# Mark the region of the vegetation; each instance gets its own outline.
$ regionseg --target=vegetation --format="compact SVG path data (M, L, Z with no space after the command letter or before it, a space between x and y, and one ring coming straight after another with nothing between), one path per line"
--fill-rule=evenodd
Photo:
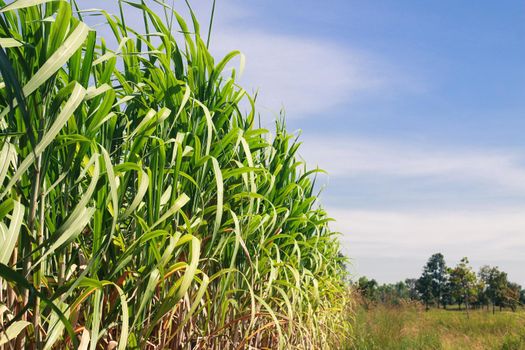
M354 327L355 337L354 342L346 349L372 350L379 349L412 349L439 349L462 350L480 349L517 350L525 348L525 337L523 331L525 324L525 311L514 312L508 311L499 312L494 315L489 311L480 309L473 310L467 314L458 310L448 310L433 308L428 311L419 303L409 302L396 306L385 304L380 304L368 309L361 307L356 310L356 319Z
M31 346L37 349L72 348L93 349L156 348L274 348L292 346L299 348L341 348L350 333L348 293L344 280L344 259L339 256L339 243L326 224L331 220L317 204L313 175L297 158L299 144L279 120L273 137L256 126L255 100L236 84L237 70L227 75L224 68L241 53L234 51L218 62L210 55L194 16L190 28L184 19L163 3L164 19L143 1L119 1L121 11L118 17L102 11L79 12L67 1L20 0L7 4L0 0L0 212L0 346L11 349ZM114 51L83 22L82 15L103 15L120 47ZM133 29L125 19L129 8L142 12L143 24ZM245 114L240 108L241 99L251 106ZM174 31L182 32L180 41L174 37Z
M363 298L362 304L367 308L372 304L379 303L394 305L399 305L405 302L414 301L421 302L428 311L433 306L446 308L455 303L460 311L463 306L466 311L475 308L482 308L492 306L493 314L497 306L500 311L504 308L510 308L513 312L520 306L525 305L525 290L519 285L509 281L505 272L500 271L498 267L482 266L476 276L470 266L467 258L463 258L454 268L447 268L443 255L438 253L431 256L423 269L422 275L417 279L407 279L403 282L380 285L375 281L362 276L357 282L355 288Z
M421 299L425 304L428 309L430 303L434 300L436 301L438 306L446 303L446 297L448 293L447 274L447 269L444 257L440 252L431 256L424 268L422 275L416 282L416 287L420 295Z
M362 277L354 284L357 300L353 327L354 340L347 349L525 349L525 339L523 329L525 325L525 311L522 307L525 303L525 291L519 285L508 281L507 274L496 267L483 266L476 276L465 257L453 268L447 267L443 254L437 253L430 257L418 279L410 279L392 284L378 284L375 280Z

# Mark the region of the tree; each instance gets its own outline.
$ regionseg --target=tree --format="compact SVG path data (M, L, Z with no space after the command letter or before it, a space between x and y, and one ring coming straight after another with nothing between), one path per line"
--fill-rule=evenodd
M384 284L378 287L377 291L379 299L382 303L393 305L400 305L403 300L408 300L410 297L410 291L407 285L402 281L392 284Z
M468 258L464 257L456 267L452 269L449 269L449 281L452 295L458 304L458 305L461 310L461 305L464 304L468 313L469 304L473 301L476 294L476 285L477 279L475 274L469 264Z
M478 274L480 278L485 284L485 288L484 292L487 298L491 301L493 312L495 314L495 307L498 306L502 307L504 302L505 297L505 293L508 286L508 281L506 272L500 271L498 267L492 267L485 265L480 270Z
M434 298L432 287L432 278L430 274L425 268L423 273L416 283L416 288L419 294L421 301L423 301L425 305L426 310L429 310L430 305Z
M486 292L486 285L483 279L479 278L477 282L475 287L476 291L476 305L481 308L485 307L486 306L488 310L488 307L490 300Z
M378 284L376 280L372 279L369 280L365 275L359 278L357 285L357 289L363 298L363 302L365 303L365 307L368 308L370 302L375 302L378 298Z
M451 305L455 303L455 300L452 294L452 292L449 279L450 277L448 276L447 280L443 287L442 288L441 292L442 296L441 295L442 303L443 306L446 310L447 305ZM448 270L447 273L448 275Z
M409 278L404 280L404 282L408 290L408 298L412 300L419 300L419 294L417 290L417 279L413 278Z
M440 253L436 253L431 256L424 267L423 272L417 283L420 294L428 309L429 304L435 301L439 309L440 304L446 306L445 299L443 298L447 284L448 274L444 256Z
M513 310L511 311L516 311L517 308L520 303L520 300L521 286L516 283L510 282L508 282L504 292L503 305L504 306L509 307Z
M441 302L443 305L443 295L445 291L445 286L447 285L448 277L448 273L444 257L441 253L436 253L430 257L427 265L431 273L432 279L432 286L433 294L436 298L438 309Z
M409 288L406 284L405 282L401 281L393 285L394 291L398 299L409 299L410 297L410 292Z

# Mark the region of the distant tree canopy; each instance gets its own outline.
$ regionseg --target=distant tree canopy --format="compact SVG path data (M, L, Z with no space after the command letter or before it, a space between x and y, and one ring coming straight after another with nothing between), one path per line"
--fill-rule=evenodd
M468 310L469 304L475 302L477 287L476 289L477 281L476 274L469 265L468 258L463 257L455 268L448 268L449 282L448 282L452 299L456 301L460 309L463 303Z
M385 284L379 285L376 280L372 279L371 280L366 277L360 277L356 287L361 296L364 298L365 306L368 306L370 302L377 302L386 303L394 305L398 305L402 302L408 300L418 300L418 295L415 287L416 279L409 279L392 284Z
M447 269L444 257L441 253L436 253L431 256L424 267L422 275L416 282L416 288L420 295L421 300L425 303L427 309L434 300L439 307L440 303L444 305L444 296L446 292L447 281L448 281Z
M525 291L519 284L508 281L508 275L497 267L484 265L476 275L465 256L455 267L447 267L443 254L437 253L431 256L424 267L421 276L416 279L410 279L392 284L379 284L376 280L362 277L356 282L356 288L365 300L367 308L371 302L398 305L405 301L414 300L423 303L427 309L433 306L446 308L450 305L457 304L459 309L483 308L492 306L493 313L497 309L509 308L514 311L525 304Z

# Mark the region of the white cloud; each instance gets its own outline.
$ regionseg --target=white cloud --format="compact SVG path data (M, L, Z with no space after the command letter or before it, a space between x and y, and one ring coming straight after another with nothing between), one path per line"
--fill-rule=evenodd
M436 212L411 210L401 211L366 211L338 208L329 208L329 212L337 221L332 225L335 230L342 232L341 241L344 252L359 263L360 259L408 259L414 261L420 261L421 265L433 253L440 251L450 260L458 260L464 255L482 262L510 261L522 266L525 261L523 253L525 246L525 207L520 208L501 208L489 211L446 211ZM514 273L514 277L525 283L525 270L518 274ZM384 271L396 274L387 266L381 266Z
M437 178L447 182L488 184L502 189L525 192L525 168L524 163L525 155L506 151L486 149L455 149L445 146L429 146L396 142L379 142L361 139L336 138L310 138L305 140L301 153L311 166L318 165L329 172L331 177L382 176L393 178L403 177L418 178Z
M269 31L269 28L256 24L261 15L255 11L253 6L233 0L217 2L211 41L212 54L217 59L233 50L240 50L246 56L246 69L240 83L250 93L258 91L258 101L257 106L264 116L273 117L284 107L288 118L301 118L320 114L340 105L346 104L369 94L385 96L400 88L401 81L407 89L419 85L404 73L403 74L371 54L332 41L328 38L314 38L309 35L294 35ZM195 2L194 8L201 25L201 33L206 40L211 8L211 2ZM117 14L117 8L99 0L94 1L80 0L81 8L100 7ZM126 8L128 21L140 27L142 22L139 12L131 8ZM177 3L176 8L183 16L191 27L190 15L184 3ZM163 18L160 6L151 3L153 9ZM96 26L105 35L108 31L108 27ZM94 23L100 23L104 20L100 17ZM250 23L246 25L246 19L254 19Z
M245 31L241 28L225 29L217 28L214 38L214 46L217 52L223 53L236 49L240 50L246 57L246 69L240 83L246 88L251 87L259 90L258 106L277 113L284 106L288 116L292 118L303 117L328 110L349 100L357 94L381 88L387 84L386 77L381 77L371 70L370 64L372 60L364 54L352 51L329 42L308 38L273 34L256 30Z
M332 108L350 103L370 94L384 97L399 89L414 91L420 91L425 88L410 76L370 53L348 45L325 38L314 37L310 34L295 35L274 31L269 27L256 25L261 15L245 3L233 0L227 0L218 4L218 10L212 34L212 51L216 57L238 49L246 56L246 69L240 84L250 92L258 90L258 108L262 108L265 115L272 112L276 114L284 107L288 118L302 118L329 112ZM200 13L207 14L205 8L200 8Z
M346 139L336 138L307 138L303 144L302 153L311 167L317 164L330 172L331 177L345 179L350 184L373 177L383 179L393 186L407 179L414 184L437 179L442 183L437 188L425 187L425 192L419 195L430 198L435 194L450 199L444 207L430 201L411 203L410 199L401 200L402 207L383 210L375 208L363 210L328 205L328 212L336 221L332 227L337 231L342 232L341 241L344 253L356 260L353 271L389 281L417 275L428 257L435 252L442 252L452 264L465 255L475 260L475 267L486 263L500 265L512 273L512 279L525 283L525 271L521 268L525 262L525 206L512 206L507 200L510 196L525 196L525 154L510 151L487 149L454 149L446 145L425 145L402 142L375 141L367 139ZM462 189L473 184L477 185L474 197L496 189L500 195L486 201L469 201ZM380 198L373 198L374 203L381 203Z
M488 248L476 247L489 253L498 248L525 244L523 237L525 233L525 208L513 208L499 209L492 211L447 211L435 212L411 210L401 211L379 211L369 210L365 211L352 209L331 208L330 214L336 218L335 229L350 233L349 237L343 237L343 241L351 236L351 241L361 244L377 245L379 251L384 244L393 247L404 247L403 252L395 249L381 252L385 256L396 256L412 250L416 251L423 247L431 247L448 245L461 246L478 242L493 241Z

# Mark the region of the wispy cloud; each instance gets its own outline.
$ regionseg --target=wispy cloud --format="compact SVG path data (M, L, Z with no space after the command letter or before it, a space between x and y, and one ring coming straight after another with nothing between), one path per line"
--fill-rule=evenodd
M219 30L215 35L214 44L218 51L226 52L235 49L242 51L247 58L245 73L241 81L243 86L258 89L259 95L258 106L277 113L284 106L288 116L294 118L309 116L329 109L351 100L358 94L382 88L387 84L386 77L381 77L368 66L371 61L364 54L348 50L333 43L312 39L287 35L280 35L254 30L247 31L235 29L233 30Z
M220 55L233 50L240 50L246 57L246 71L240 82L247 90L258 91L258 107L265 109L264 114L278 113L283 106L288 118L301 118L328 113L333 108L351 103L363 97L389 95L396 90L403 89L418 90L423 89L422 85L400 68L384 61L370 52L325 38L278 32L266 26L257 25L258 14L250 7L239 1L231 0L220 3L220 11L213 29L212 40L212 50Z
M501 256L501 249L519 245L525 248L525 243L522 238L525 233L525 207L523 208L502 208L491 211L431 211L412 210L394 211L363 211L352 209L347 210L343 208L330 208L330 212L337 220L333 227L343 233L343 240L351 239L354 244L365 245L371 244L382 256L397 256L409 253L419 252L421 248L432 248L438 246L454 246L462 249L482 251L486 255ZM519 254L519 259L524 259L523 254Z
M388 142L371 140L367 139L334 137L330 138L318 137L305 140L302 150L302 154L311 166L318 165L329 172L332 177L382 176L393 178L407 177L412 178L437 178L443 181L462 183L474 183L487 184L509 190L525 192L525 154L508 151L488 149L470 149L452 148L445 145L436 145L432 146L397 142Z
M423 201L400 197L399 207L392 207L388 210L371 207L365 210L356 209L355 204L342 201L328 206L328 212L337 221L332 225L335 230L342 232L341 241L344 253L356 260L357 274L371 274L385 281L407 277L407 270L416 276L424 262L431 254L440 251L451 260L457 260L463 256L471 257L481 264L505 264L505 268L512 273L512 277L521 283L525 282L525 273L521 267L525 261L523 253L525 249L525 207L518 205L514 207L508 198L517 196L522 199L525 195L525 155L515 151L496 149L477 149L394 141L380 141L363 138L318 138L306 138L301 152L311 166L317 165L329 171L332 178L345 179L348 184L364 183L372 177L391 186L406 186L407 182L413 184L423 184L429 181L441 183L438 187L428 186L418 195L428 198ZM482 203L475 199L485 193L499 193ZM387 194L374 193L370 188L371 194L382 198L372 198L376 206ZM476 186L474 192L465 191L469 186ZM433 203L432 198L440 198L440 202ZM444 199L446 206L440 206Z
M521 208L501 208L490 211L426 211L422 210L388 211L364 211L340 208L329 208L330 213L337 221L332 225L335 230L342 232L341 241L345 253L359 262L360 258L397 259L410 259L422 263L433 253L440 250L451 260L457 260L464 255L484 263L505 261L511 266L523 265L525 245L523 238L525 234L525 207ZM525 271L516 268L513 277L525 283ZM385 271L385 275L397 275L388 265L380 267Z
M239 50L246 56L246 70L239 83L250 93L258 92L258 107L266 119L270 119L284 108L288 118L304 118L326 113L337 106L346 105L369 95L383 96L399 89L401 85L409 89L419 85L403 72L368 52L332 41L328 38L315 38L310 35L302 35L276 32L258 22L258 15L253 8L235 0L227 0L217 4L216 14L212 32L211 49L213 54L217 59L233 50ZM193 7L201 24L201 33L206 39L211 9L211 4L207 2L196 2ZM140 29L142 21L139 12L132 9L128 11L128 21L137 23ZM116 14L117 10L114 4L106 4L101 1L94 1L90 6L100 7ZM189 18L188 10L183 3L178 3L175 8ZM101 20L93 20L102 34L109 32L107 26L100 26ZM162 14L161 6L152 4L154 10ZM88 0L80 0L81 7L88 7Z

